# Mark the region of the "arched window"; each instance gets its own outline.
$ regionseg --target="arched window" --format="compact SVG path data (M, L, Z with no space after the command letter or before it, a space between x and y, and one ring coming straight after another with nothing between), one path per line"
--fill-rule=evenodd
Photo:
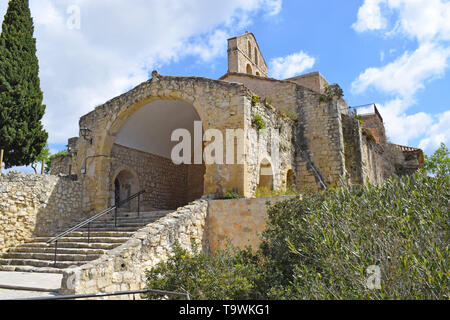
M246 70L247 74L252 74L252 69L250 65L251 64L247 64Z
M255 60L255 64L258 65L258 52L256 48L254 50Z
M251 44L249 40L248 42L248 56L251 61Z
M260 76L260 74L257 70L256 72L256 76Z
M273 182L273 172L272 167L270 163L267 159L265 159L261 162L260 167L260 174L258 188L263 189L267 191L272 191L274 187Z

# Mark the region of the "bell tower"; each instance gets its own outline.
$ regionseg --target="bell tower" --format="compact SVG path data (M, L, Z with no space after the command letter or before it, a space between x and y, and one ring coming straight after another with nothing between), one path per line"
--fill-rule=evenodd
M262 77L268 77L268 69L255 37L252 33L246 32L245 34L228 39L228 73L242 73Z

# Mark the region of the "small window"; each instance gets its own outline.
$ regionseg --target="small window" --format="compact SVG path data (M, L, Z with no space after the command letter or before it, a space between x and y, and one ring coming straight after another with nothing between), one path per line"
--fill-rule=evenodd
M260 74L257 70L256 75L256 76L260 76Z
M248 42L248 56L250 60L251 58L251 44L249 40Z
M258 65L258 52L256 48L254 50L255 60L255 64Z

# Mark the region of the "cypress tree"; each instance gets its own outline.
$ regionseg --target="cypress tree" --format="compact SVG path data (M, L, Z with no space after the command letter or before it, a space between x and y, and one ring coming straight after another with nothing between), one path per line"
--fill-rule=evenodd
M2 32L0 38L0 148L5 150L4 159L5 167L28 165L34 162L46 145L48 134L43 128L41 121L45 111L45 105L42 104L43 96L40 86L38 60L36 54L36 40L33 36L34 28L28 0L10 0L2 26Z

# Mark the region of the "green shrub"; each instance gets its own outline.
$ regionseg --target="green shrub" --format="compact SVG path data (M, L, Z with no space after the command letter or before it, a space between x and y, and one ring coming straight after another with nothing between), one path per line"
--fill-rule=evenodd
M236 199L243 198L243 197L238 191L236 188L233 188L233 189L225 191L221 199Z
M266 124L264 120L259 114L255 114L254 117L253 121L253 125L258 131L266 128Z
M422 170L412 176L396 177L387 180L382 186L370 185L364 186L356 185L330 189L317 193L303 194L303 201L297 198L277 203L269 209L266 229L263 233L260 249L254 255L248 250L228 249L209 256L203 253L192 255L178 249L169 262L160 264L147 274L149 288L189 292L194 299L420 299L449 299L449 221L450 178L447 174L430 177ZM369 277L368 268L375 265L381 269L380 289L368 289L366 285Z
M191 250L195 253L190 253L177 245L174 249L174 253L166 263L160 263L150 271L147 272L147 286L149 288L180 292L188 292L193 300L207 300L211 299L224 300L249 299L258 299L262 297L256 289L255 283L260 273L257 271L258 265L255 260L249 249L245 250L235 250L229 246L225 249L217 250L214 256L209 255L194 248ZM148 299L160 299L161 295L150 294L143 296ZM176 297L169 297L169 299L184 299Z

